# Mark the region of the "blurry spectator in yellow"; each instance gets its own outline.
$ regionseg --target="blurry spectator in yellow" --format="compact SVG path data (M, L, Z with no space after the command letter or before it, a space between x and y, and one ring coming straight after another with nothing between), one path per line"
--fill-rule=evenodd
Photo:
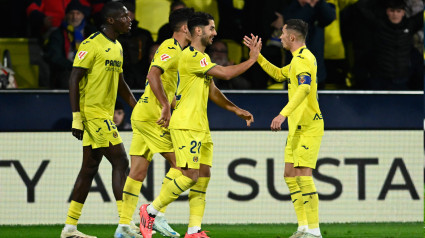
M359 0L327 0L327 2L332 4L335 6L336 18L330 25L326 26L324 32L325 36L324 45L324 51L325 67L327 72L326 85L325 87L328 89L339 89L349 87L351 87L351 83L349 78L347 78L347 64L345 50L342 39L340 29L340 11L344 9L345 7L358 1Z
M157 38L156 43L160 44L165 40L171 38L173 34L173 30L171 28L169 23L168 22L165 24L159 29ZM178 9L185 8L186 6L187 5L183 2L178 0L177 1L173 1L170 6L170 14L174 11Z

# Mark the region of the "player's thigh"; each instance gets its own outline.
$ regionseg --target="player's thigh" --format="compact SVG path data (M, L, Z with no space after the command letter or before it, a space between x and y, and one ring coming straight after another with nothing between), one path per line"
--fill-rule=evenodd
M122 139L115 125L112 120L106 119L95 119L83 122L84 126L83 146L90 146L94 149L100 148L109 147L110 143L113 145L117 145L122 143Z
M213 161L213 143L210 132L207 132L201 142L200 159L200 163L206 165L210 167L212 167Z
M173 143L174 148L176 157L176 163L177 167L185 168L186 167L193 169L199 169L200 165L200 158L202 142L203 138L204 138L205 132L201 132L197 131L189 130L171 129L171 136Z
M103 152L99 149L92 149L92 147L90 146L83 146L83 156L82 169L97 169L101 161L103 156Z
M143 137L148 146L153 153L174 152L169 129L162 127L155 122L142 122L133 120L133 121Z
M145 140L145 139L141 132L140 127L136 126L138 125L137 121L132 121L132 129L133 131L131 144L129 153L132 157L134 156L141 157L145 158L149 162L152 160L153 154Z
M112 165L114 167L118 167L127 169L128 165L128 160L126 152L123 143L119 143L121 144L114 145L110 144L110 146L106 148L101 148L104 152L105 156Z
M314 169L315 169L317 161L321 143L322 136L300 136L300 139L295 150L294 163L294 167L308 167Z
M300 136L298 135L288 135L286 142L284 153L284 162L287 163L294 163L294 159L296 151L295 150L296 147L299 142Z

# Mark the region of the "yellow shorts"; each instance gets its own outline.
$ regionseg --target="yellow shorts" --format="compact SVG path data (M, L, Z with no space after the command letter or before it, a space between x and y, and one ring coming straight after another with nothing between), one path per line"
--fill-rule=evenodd
M189 130L171 129L171 136L173 143L176 156L176 163L178 167L184 167L188 166L188 168L196 169L200 169L200 164L204 164L212 167L213 151L213 144L211 136L210 131L197 131Z
M133 135L129 154L132 155L141 156L145 157L148 161L151 161L153 154L157 153L168 152L174 152L173 146L169 130L160 126L154 122L145 122L133 120L131 122L133 131Z
M292 136L288 136L286 145L285 149L285 153L284 157L285 163L293 163L295 167L309 167L315 169L318 157L322 136L305 136L297 134Z
M102 147L109 147L109 143L116 145L122 143L122 139L119 134L117 128L112 120L108 119L93 119L88 121L83 121L84 127L83 142L83 146L90 146L94 149Z

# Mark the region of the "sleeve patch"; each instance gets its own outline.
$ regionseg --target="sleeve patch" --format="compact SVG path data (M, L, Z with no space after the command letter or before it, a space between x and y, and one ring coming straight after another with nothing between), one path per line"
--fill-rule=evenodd
M201 59L200 63L201 67L206 67L208 64L208 62L207 62L205 57Z
M84 59L88 52L86 51L81 51L79 52L78 53L78 57L80 60Z
M168 54L162 54L160 57L162 61L166 61L171 58Z
M300 84L298 85L305 84L311 85L311 77L308 75L299 75L297 76L298 80L298 84Z

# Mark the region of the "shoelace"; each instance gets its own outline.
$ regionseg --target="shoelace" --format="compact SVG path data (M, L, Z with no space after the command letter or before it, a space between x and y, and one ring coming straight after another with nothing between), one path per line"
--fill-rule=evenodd
M154 221L154 218L153 218L149 216L148 215L147 228L150 230L152 230L153 225Z

